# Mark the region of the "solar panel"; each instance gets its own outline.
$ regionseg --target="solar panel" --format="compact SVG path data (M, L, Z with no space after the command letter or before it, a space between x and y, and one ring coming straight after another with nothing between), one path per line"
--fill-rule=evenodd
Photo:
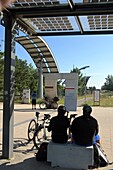
M35 23L36 28L37 26L38 31L58 31L69 30L73 30L73 28L70 21L69 21L68 17L53 17L55 18L51 17L53 18L35 18L31 19L31 23L32 21L34 25Z
M41 7L46 6L53 6L61 4L60 3L60 1L56 0L16 0L12 5L12 7L18 7L16 6L20 7L24 6L22 7L27 7L30 6L28 7L33 6L39 6L39 7L43 6Z
M90 29L96 30L97 29L103 30L104 28L104 30L108 29L112 29L113 27L113 15L100 15L98 16L91 16L89 17L88 15L88 21Z

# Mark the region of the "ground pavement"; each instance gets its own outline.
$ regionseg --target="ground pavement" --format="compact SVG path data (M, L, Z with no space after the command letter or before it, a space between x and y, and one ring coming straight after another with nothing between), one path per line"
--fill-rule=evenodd
M50 163L44 162L37 162L35 158L34 154L36 150L33 146L33 142L28 143L27 132L28 125L31 119L35 117L35 111L31 109L31 105L27 104L15 104L14 119L14 155L12 159L8 160L0 158L0 170L32 170L30 169L37 170L72 170L70 169L63 168L57 167L51 167ZM113 108L93 107L93 111L92 115L98 120L100 129L101 142L102 146L110 161L113 161ZM3 109L2 103L0 103L0 155L2 155L2 123ZM51 110L41 111L38 109L36 110L41 112L41 117L42 117L44 113L50 113L52 116L57 114L55 110ZM113 170L113 165L109 165L109 166L103 168L99 168L99 170ZM76 112L78 115L82 114L82 108L78 107Z

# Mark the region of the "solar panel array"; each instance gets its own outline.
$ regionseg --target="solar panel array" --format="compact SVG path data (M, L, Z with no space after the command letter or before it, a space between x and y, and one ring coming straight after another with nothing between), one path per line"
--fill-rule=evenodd
M46 17L44 18L35 18L31 19L31 20L40 31L62 31L69 30L73 30L73 28L68 18L69 17L52 17L48 18Z
M84 25L87 25L87 30L91 31L94 30L94 31L99 30L97 31L108 30L113 29L113 15L89 15L91 16L86 16L85 22L86 23L82 22L81 17L77 16L80 22L79 26L75 19L72 21L69 16L65 16L55 17L56 16L50 17L41 17L29 18L27 23L29 23L35 28L36 32L58 32L69 31L67 32L74 31L81 31L74 25L77 25L80 29L80 26L84 28ZM85 3L83 4L92 3L106 3L113 2L113 0L17 0L9 7L14 8L19 8L42 7L55 7L60 5L60 6L65 4L69 5L69 1L75 3L75 5L76 8L76 2L77 3ZM26 18L22 18L23 21L26 22ZM94 4L94 9L92 8L94 10L95 10L95 6ZM76 11L76 9L75 7L75 11ZM71 8L70 9L71 11Z
M60 31L73 30L73 28L70 21L68 17L47 17L43 18L34 18L30 19L33 24L35 27L36 28L37 26L37 30L44 31ZM25 8L34 7L40 7L51 6L55 6L63 3L61 2L63 1L53 0L16 0L11 6L11 8L16 8L14 7L18 8L27 7ZM64 1L62 2L66 2L68 1Z
M41 7L44 6L50 6L59 5L60 2L57 0L16 0L12 5L12 7L19 7L17 8L21 7L19 8L24 7L29 7L32 6L30 7L37 6Z
M106 29L113 29L113 15L98 15L100 16L96 15L98 16L88 16L88 21L90 29L91 30L96 30L101 29L99 30Z

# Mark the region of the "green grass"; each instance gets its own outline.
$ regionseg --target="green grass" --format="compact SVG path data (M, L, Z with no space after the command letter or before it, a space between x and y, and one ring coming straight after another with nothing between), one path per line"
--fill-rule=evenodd
M101 103L97 102L94 103L93 95L92 98L92 100L90 100L86 101L86 103L92 106L96 106L107 107L113 107L113 97L111 96L101 95L100 98L100 102Z
M110 93L106 92L108 93L103 92L105 93L101 93L100 98L100 103L98 102L94 103L93 94L91 95L87 94L89 95L86 95L86 99L90 97L92 97L92 99L91 100L87 100L86 103L92 106L96 106L109 107L113 107L113 93L111 92L112 93L108 92ZM64 104L64 98L60 98L60 100L58 102L59 106L61 104ZM15 103L22 103L22 102L19 98L15 98ZM83 99L84 99L84 96L78 96L77 100L78 98L78 100ZM37 99L37 104L39 104L42 100L43 99ZM0 101L2 102L3 100L1 97Z

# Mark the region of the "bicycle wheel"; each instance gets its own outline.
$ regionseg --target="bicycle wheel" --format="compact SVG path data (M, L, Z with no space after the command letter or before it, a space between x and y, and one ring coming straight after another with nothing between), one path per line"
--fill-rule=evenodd
M36 148L37 150L39 148L40 144L44 142L45 140L49 141L51 138L50 133L48 133L48 134L44 136L44 128L43 127L39 127L35 133L34 136L33 140L34 144L34 145Z
M28 139L29 141L33 140L34 134L34 132L36 128L36 123L35 119L32 119L29 124L28 129Z
M45 110L43 109L47 109L47 104L45 102L41 102L39 105L40 109Z

